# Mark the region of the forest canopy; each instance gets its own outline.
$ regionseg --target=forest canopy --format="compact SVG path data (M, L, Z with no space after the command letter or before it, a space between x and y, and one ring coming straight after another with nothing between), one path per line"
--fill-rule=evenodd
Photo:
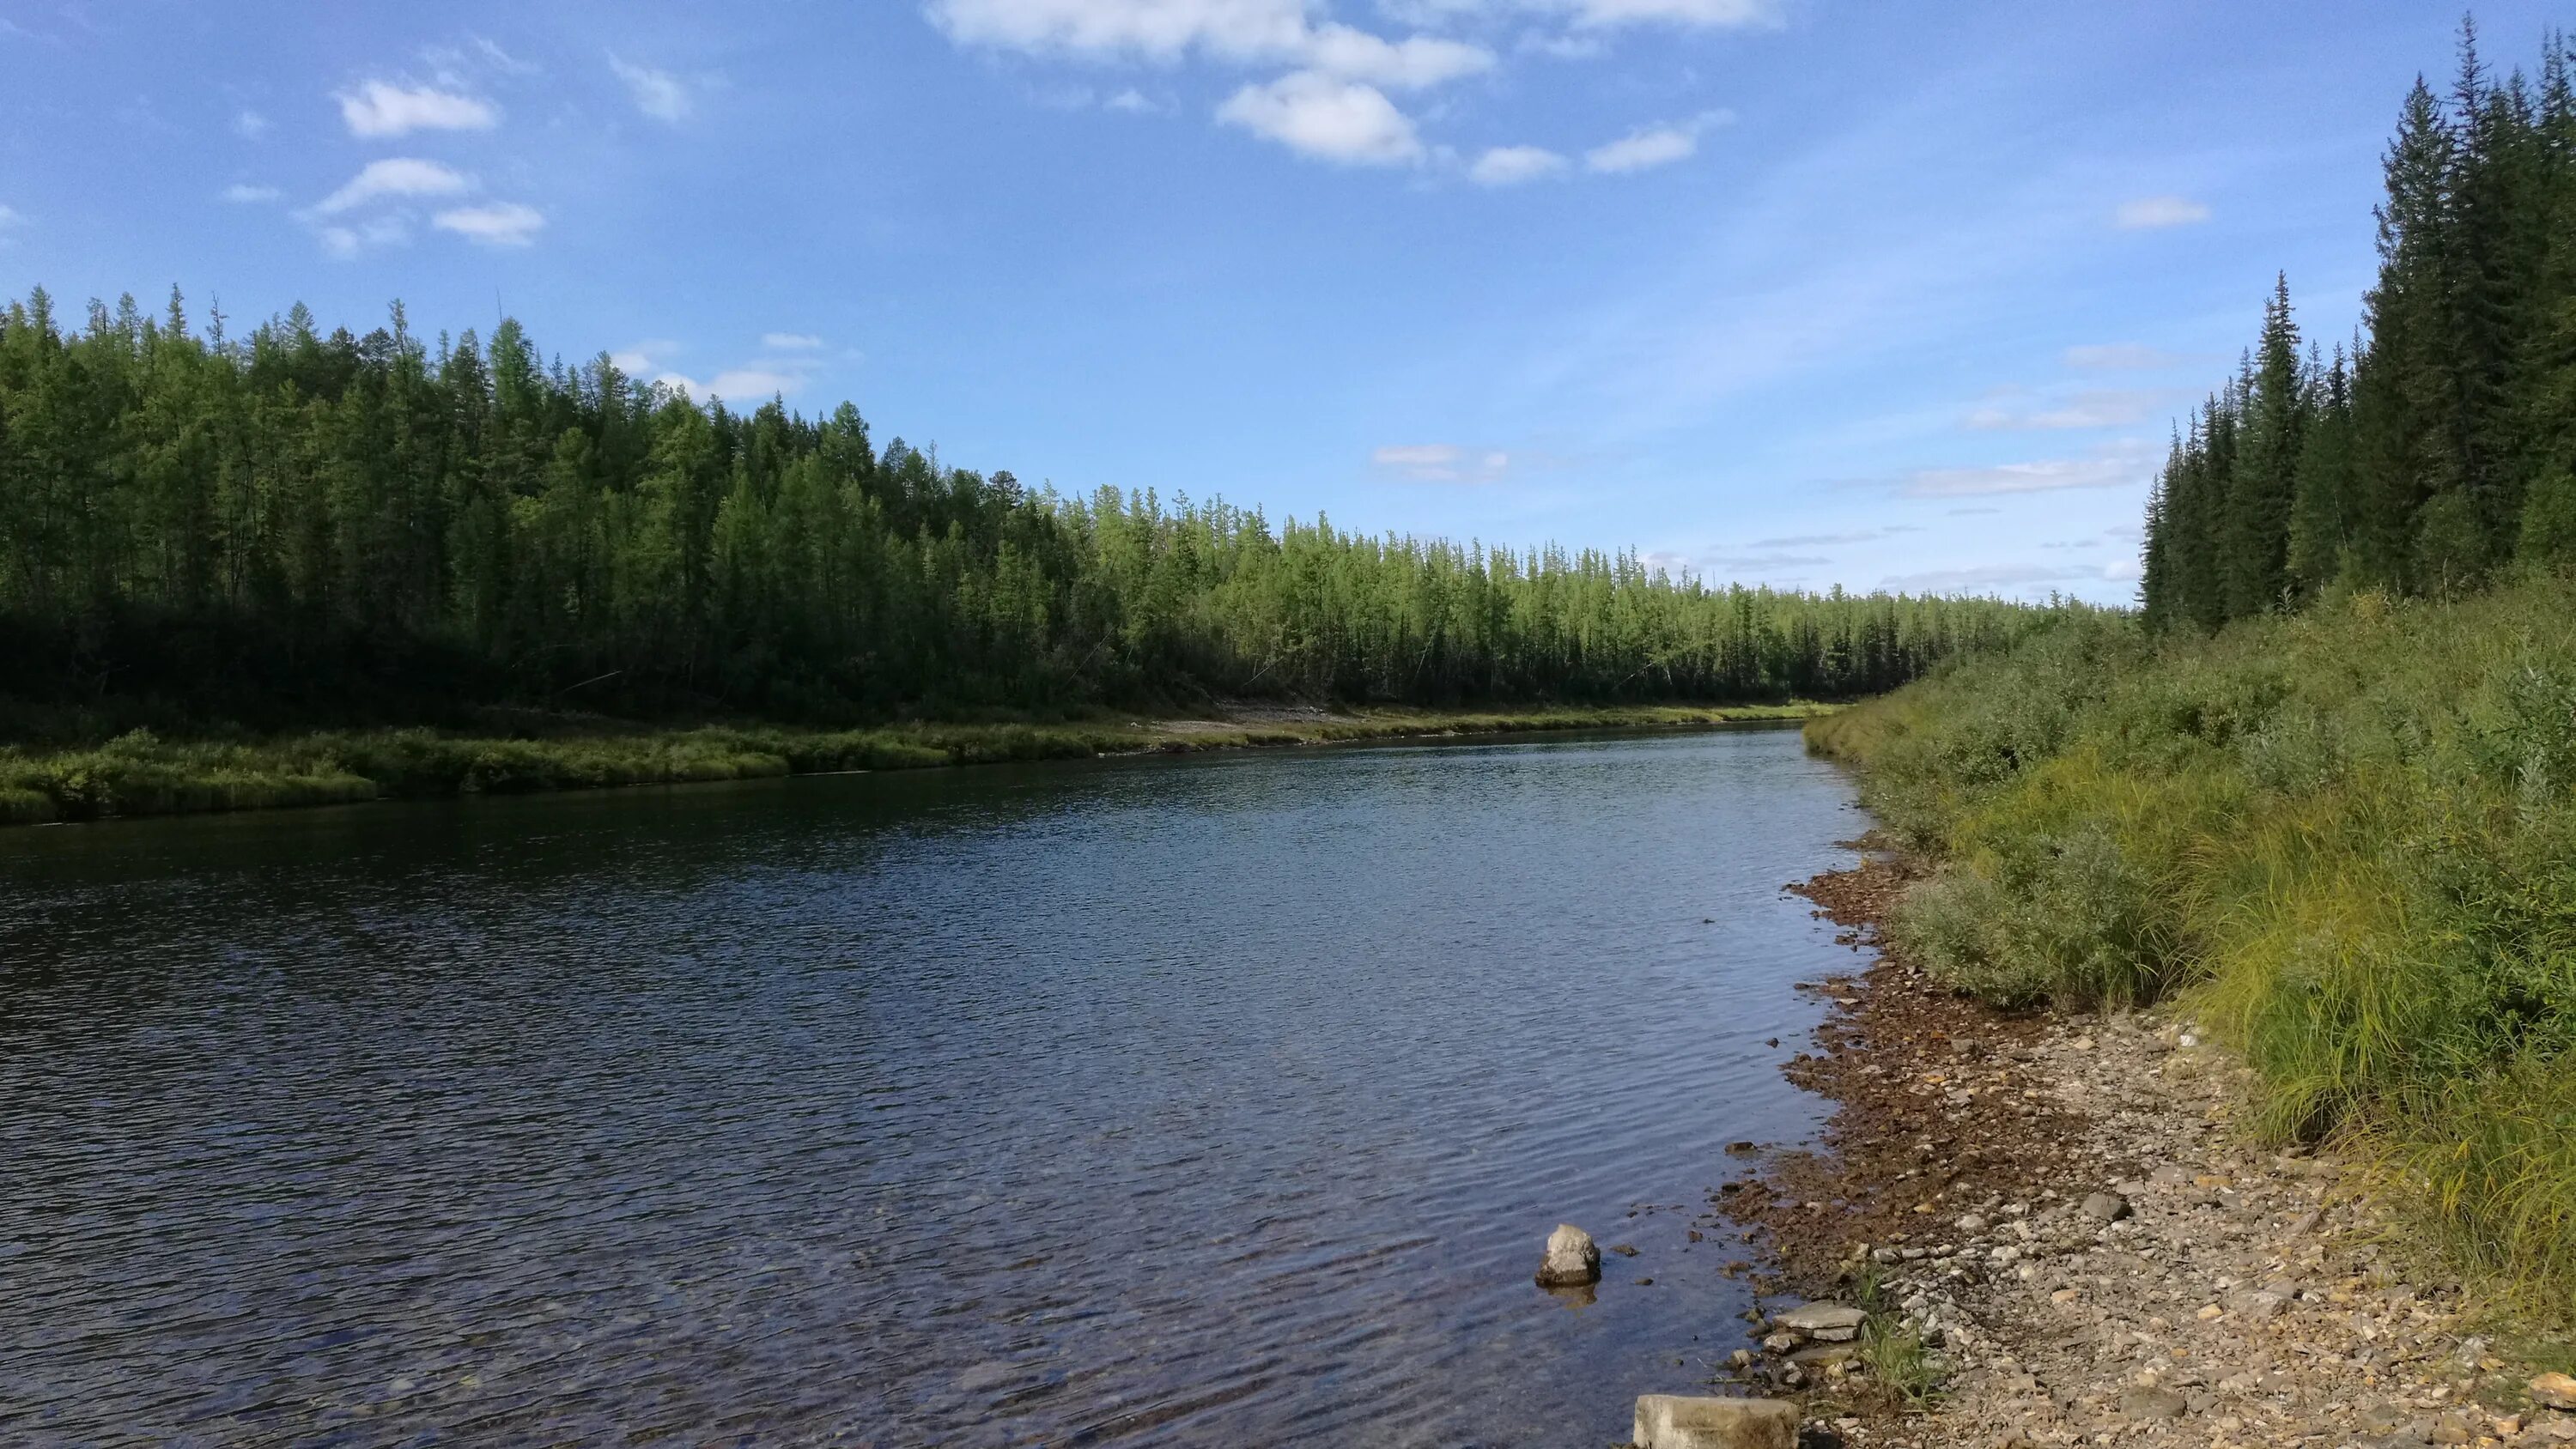
M216 317L198 331L175 290L158 317L127 299L68 328L42 289L0 314L0 635L0 691L77 700L150 696L250 714L401 712L429 699L812 718L1001 707L1055 709L1239 695L1410 702L1753 700L1850 696L1888 689L1959 649L2008 643L2045 613L1999 600L1721 588L1647 569L1635 555L1367 536L1236 507L1107 490L1075 499L947 464L898 438L879 445L853 405L808 420L775 400L746 413L624 376L605 355L578 367L545 361L519 325L424 340L397 307L375 331L323 330L302 306L237 337Z
M2517 566L2561 567L2576 557L2576 51L2561 34L2547 37L2536 82L2519 69L2499 80L2480 57L2473 25L2463 25L2457 74L2442 96L2419 78L2405 100L2384 160L2386 196L2376 213L2379 276L2365 298L2363 335L2325 355L2297 329L2285 278L2267 305L2259 343L2177 439L2149 505L2142 598L2151 626L2209 631L2233 619L2294 608L2331 592L2374 589L2449 598Z

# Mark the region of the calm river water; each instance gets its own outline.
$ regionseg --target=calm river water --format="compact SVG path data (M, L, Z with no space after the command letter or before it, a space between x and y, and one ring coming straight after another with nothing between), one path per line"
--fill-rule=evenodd
M1718 1271L1743 1247L1702 1219L1731 1138L1798 1138L1819 1113L1776 1073L1816 1016L1793 987L1851 959L1781 886L1837 862L1858 825L1845 784L1784 730L1251 753L25 830L0 835L0 1443L583 1443L1601 1445L1623 1435L1633 1395L1695 1387L1742 1337L1743 1292ZM1543 1236L1562 1219L1629 1245L1591 1305L1564 1304L1530 1283Z

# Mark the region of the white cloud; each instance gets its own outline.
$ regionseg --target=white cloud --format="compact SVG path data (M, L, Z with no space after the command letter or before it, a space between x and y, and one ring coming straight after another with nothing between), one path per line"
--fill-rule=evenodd
M2136 342L2069 346L2062 355L2062 360L2067 367L2092 370L2146 370L2168 368L2200 361L2191 355L2169 352Z
M1556 8L1570 9L1576 25L1598 28L1647 23L1734 28L1775 24L1780 16L1777 0L1560 0Z
M316 205L315 212L325 215L338 214L381 198L445 196L460 194L472 188L473 179L438 162L416 158L385 158L370 163L350 180Z
M1194 54L1234 64L1282 63L1372 85L1414 90L1492 68L1496 59L1488 49L1466 42L1420 34L1395 41L1339 22L1311 23L1309 0L929 0L929 17L957 43L1100 59L1137 58L1169 64Z
M1493 148L1483 153L1469 169L1470 178L1480 184L1495 187L1515 185L1562 174L1570 164L1564 156L1543 148L1525 145Z
M1585 154L1586 167L1597 173L1618 174L1634 172L1674 163L1695 155L1697 148L1697 129L1674 126L1659 126L1638 131L1625 138L1594 148Z
M1299 57L1311 68L1342 77L1405 89L1419 89L1490 69L1496 61L1492 53L1482 47L1453 40L1416 36L1393 42L1342 24L1328 24L1310 34Z
M1266 84L1246 86L1217 109L1217 118L1281 143L1302 154L1346 164L1389 165L1416 163L1426 154L1412 122L1373 86L1302 70Z
M353 91L336 93L342 116L351 134L363 138L399 137L416 130L484 130L498 125L500 113L491 103L466 95L427 87L405 88L380 80L369 80Z
M8 205L0 204L0 231L13 229L24 224L25 218Z
M654 378L655 382L675 388L694 397L719 398L731 403L756 405L778 395L792 395L805 385L806 377L792 372L753 368L725 370L702 382L677 372L665 372Z
M1164 108L1135 88L1131 87L1122 91L1102 103L1106 109L1133 114L1147 114L1160 113Z
M1196 49L1240 61L1293 54L1309 35L1307 0L930 0L927 9L932 20L956 42L1025 50L1131 54L1168 62Z
M645 339L637 342L625 349L611 353L610 360L619 370L630 375L638 375L657 370L661 362L685 350L680 342L670 339Z
M273 186L236 183L226 188L221 196L224 201L235 204L258 204L276 201L281 195L279 189Z
M433 219L434 226L462 236L478 244L499 247L528 246L547 223L543 213L524 203L506 202L439 212Z
M1372 451L1371 460L1378 467L1413 481L1483 483L1495 482L1510 468L1510 454L1499 450L1473 450L1450 444L1383 446Z
M2116 224L2123 229L2157 229L2195 224L2207 221L2212 213L2206 204L2183 197L2168 195L2131 200L2120 205L2115 212Z
M669 123L677 123L688 118L694 108L694 98L687 84L679 77L669 72L626 62L612 53L607 57L612 70L627 86L638 109L648 116Z
M775 351L807 351L818 350L824 346L824 340L818 335L780 332L763 333L761 340L762 347Z
M1781 20L1782 0L1378 0L1378 8L1403 22L1427 26L1462 19L1497 21L1512 13L1562 17L1580 29L1603 30L1629 25L1664 24L1679 27L1739 28L1777 25ZM1597 53L1580 49L1581 37L1559 40L1536 39L1526 44L1540 48L1567 46L1572 53Z
M258 139L272 127L270 120L257 111L245 108L237 113L232 123L235 134L245 139Z

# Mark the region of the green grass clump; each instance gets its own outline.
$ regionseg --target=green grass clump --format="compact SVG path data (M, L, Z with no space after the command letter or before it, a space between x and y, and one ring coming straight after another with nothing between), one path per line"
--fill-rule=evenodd
M1891 924L1894 938L1939 976L1997 1002L2136 1003L2180 993L2258 1072L2257 1126L2283 1140L2347 1132L2383 1165L2400 1201L2421 1205L2455 1259L2499 1293L2562 1325L2576 1324L2576 584L2536 577L2460 603L2401 603L2366 594L2294 616L2246 621L2212 638L2151 639L2125 619L2069 616L2006 654L1969 660L1889 696L1808 726L1810 747L1864 765L1863 795L1892 833L1940 863Z

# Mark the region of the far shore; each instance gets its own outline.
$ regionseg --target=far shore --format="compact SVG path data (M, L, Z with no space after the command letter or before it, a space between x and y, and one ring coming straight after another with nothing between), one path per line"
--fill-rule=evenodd
M1599 729L1652 729L1801 721L1832 712L1832 704L1792 701L1772 704L1527 707L1490 709L1332 708L1249 702L1182 716L1097 715L1083 720L1038 722L908 722L839 730L749 724L647 725L596 718L526 716L475 729L397 728L313 731L248 739L170 740L142 730L80 748L34 749L0 744L0 826L410 799L443 798L1129 755Z

